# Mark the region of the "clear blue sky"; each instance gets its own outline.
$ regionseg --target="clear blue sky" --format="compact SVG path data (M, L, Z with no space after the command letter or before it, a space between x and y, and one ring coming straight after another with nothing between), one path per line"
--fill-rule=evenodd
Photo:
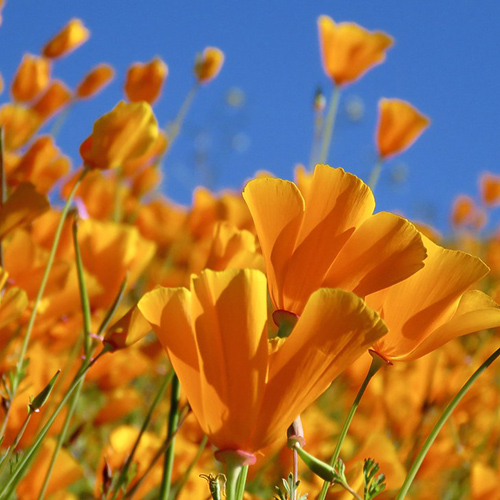
M74 86L91 66L107 61L118 71L116 81L96 99L78 105L71 113L69 124L59 135L59 146L78 163L78 146L90 131L94 120L121 100L124 75L129 64L161 55L171 70L161 99L154 108L162 125L174 117L191 84L194 55L210 44L223 49L227 60L220 76L198 94L187 120L184 135L175 145L165 165L167 194L174 199L189 204L192 189L198 182L209 181L214 188L231 187L237 189L258 170L266 169L281 177L292 178L294 164L308 161L312 135L311 99L316 87L321 84L329 96L331 86L321 67L318 48L316 18L326 13L338 21L354 21L367 28L385 30L397 41L383 64L370 71L363 79L345 89L342 104L359 95L365 107L362 122L350 122L344 107L340 110L330 163L356 173L366 180L375 156L373 141L378 97L396 97L409 100L432 119L432 125L412 148L386 166L376 193L378 209L401 212L410 218L432 221L444 229L453 197L461 191L476 196L478 174L482 171L500 172L500 2L434 1L368 0L361 1L193 0L176 1L144 0L57 0L7 0L0 32L1 61L0 71L8 83L25 51L37 53L48 39L72 17L80 17L92 33L90 41L70 56L55 64L54 74ZM228 90L237 87L245 93L245 107L231 111L224 102ZM409 168L407 181L397 186L390 182L390 172L402 162ZM8 99L6 91L0 97L0 104ZM210 180L204 168L216 174Z

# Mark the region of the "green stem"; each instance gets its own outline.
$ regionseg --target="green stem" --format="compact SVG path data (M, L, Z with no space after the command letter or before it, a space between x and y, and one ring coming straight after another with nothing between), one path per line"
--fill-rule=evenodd
M53 423L73 392L84 378L88 370L108 351L104 348L96 357L79 370L74 379L71 385L47 422L39 432L31 447L23 456L9 480L0 492L0 498L9 498L13 493L24 474L29 463L36 453L41 443L45 437Z
M175 441L174 437L173 437L178 425L179 419L180 382L177 376L173 377L171 389L170 409L168 421L168 425L167 438L172 437L171 442L165 453L163 472L159 498L162 500L168 500L170 494L172 470L173 469Z
M226 500L240 500L239 493L239 479L244 467L240 464L231 461L226 464L226 475L227 479L226 488Z
M375 164L370 174L369 180L368 182L368 186L374 191L379 179L381 172L383 162L382 158L379 158Z
M334 468L340 455L341 448L358 407L362 397L369 383L373 377L386 362L376 354L374 354L369 370L358 392L351 408L341 430L330 464ZM325 500L329 484L326 480L319 495L318 500Z
M245 490L246 482L248 471L249 465L244 465L246 466L243 466L238 479L237 486L237 492L236 490L237 497L235 497L239 500L243 500Z
M83 319L84 355L84 364L89 361L91 349L91 339L90 335L91 323L91 316L90 305L84 275L84 269L80 249L78 242L78 222L75 216L73 224L73 240L77 270ZM61 431L58 436L57 440L46 475L37 500L43 500L45 495L56 460L64 442L81 393L85 378L82 378L77 387L71 400L67 414Z
M153 412L161 399L162 399L168 384L173 380L174 374L172 369L165 378L152 403L145 418L139 433L131 451L123 467L122 468L114 489L113 495L111 500L114 500L117 496L121 487L127 476L127 474L143 435L150 423Z
M340 98L340 89L338 86L334 86L330 102L327 116L323 132L321 152L319 160L320 163L326 163L328 156L333 135L334 126Z
M4 153L4 132L3 127L0 127L0 211L7 200L7 189L5 172ZM3 246L2 241L0 241L0 267L4 268Z
M125 291L128 278L128 274L123 281L121 285L118 293L111 307L102 322L97 332L98 337L99 335L100 337L107 328L113 317L123 297Z
M116 169L116 184L114 192L114 196L112 217L112 221L117 223L121 223L122 211L122 202L121 197L123 186L123 170L121 166Z
M478 368L463 386L446 408L429 435L412 465L402 486L395 500L400 500L404 499L428 451L442 428L456 407L477 379L500 355L500 347Z
M31 411L29 411L22 426L15 439L12 445L8 449L6 455L2 460L2 463L0 467L0 478L4 470L5 465L10 462L13 453L17 447L22 438L31 418L33 414Z
M309 171L312 171L318 157L318 150L321 143L321 139L322 135L321 133L323 126L323 117L321 113L317 113L314 119L314 132L313 139L310 156L309 165Z
M198 462L205 448L208 441L208 438L205 434L200 444L196 455L188 467L186 471L183 475L180 481L176 486L176 490L174 495L173 500L177 500L184 487L189 479L190 474L195 466Z
M67 199L62 211L60 220L56 230L54 239L45 270L38 293L35 300L28 324L25 337L22 345L21 350L13 379L11 405L16 393L20 382L27 350L29 342L37 314L38 307L43 295L54 260L66 218L73 198L82 180L88 172L88 168L85 168L73 187ZM0 435L4 435L7 424L9 414L7 414L2 426Z

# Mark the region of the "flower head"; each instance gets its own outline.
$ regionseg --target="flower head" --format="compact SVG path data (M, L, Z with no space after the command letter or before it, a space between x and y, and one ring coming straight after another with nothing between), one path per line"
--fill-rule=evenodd
M112 67L107 64L100 64L93 69L88 73L85 76L78 86L76 92L76 96L80 99L85 99L91 97L102 90L107 85L108 85L114 76L114 71Z
M127 97L131 102L144 101L153 104L158 98L168 74L168 67L158 56L151 61L145 64L137 63L131 66L128 70L125 85L125 93Z
M90 34L88 30L79 19L72 19L67 23L65 27L48 42L44 47L42 51L43 56L52 59L58 58L63 56L74 50L82 44L88 39Z
M36 56L29 54L25 54L17 71L14 77L11 88L12 96L16 101L29 102L39 95L48 86L50 79L50 61L45 58Z
M336 84L341 86L351 83L359 78L373 66L384 61L386 51L393 45L393 38L382 32L370 32L355 23L342 23L336 24L329 16L321 15L318 20L320 47L324 71Z
M195 75L199 83L205 84L214 79L220 71L224 62L224 54L220 49L213 47L207 47L199 57L198 55L195 62L194 71Z

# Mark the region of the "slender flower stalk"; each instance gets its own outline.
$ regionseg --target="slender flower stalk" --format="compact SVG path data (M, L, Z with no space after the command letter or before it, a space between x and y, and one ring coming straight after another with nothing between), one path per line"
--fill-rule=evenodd
M11 403L15 396L22 377L26 354L31 335L37 315L37 311L45 289L55 257L64 224L69 211L72 200L81 182L90 169L85 167L70 193L63 208L59 222L56 230L54 239L39 290L35 300L28 324L15 372L12 385L12 390ZM4 435L10 412L6 412L0 435Z
M407 476L395 500L403 500L406 496L414 479L430 448L444 425L462 399L478 378L500 355L500 347L478 368L463 386L446 408L429 435L408 472Z
M380 157L379 157L371 171L368 183L368 186L374 191L379 179L382 167L383 161L384 160Z
M321 154L320 153L319 163L326 163L330 150L331 143L333 135L334 126L339 104L340 98L340 90L339 86L335 85L333 89L326 120L324 124L322 141Z
M0 211L7 200L7 190L5 170L4 157L4 132L3 127L0 127ZM1 240L0 242L0 267L4 268L3 249L3 245Z
M330 464L332 467L336 464L340 454L341 448L358 407L362 397L369 383L373 377L386 362L379 356L373 353L373 358L367 374L358 392L344 423L339 436ZM327 492L330 482L325 481L319 496L317 500L325 500Z
M114 500L117 496L127 476L127 474L143 435L150 423L154 411L158 404L162 399L167 387L172 381L174 374L173 370L170 370L160 387L152 403L144 420L139 433L128 457L125 463L121 469L120 474L114 487L114 491L111 500Z
M173 468L175 441L174 434L179 422L180 383L178 378L174 375L171 387L170 410L168 419L167 438L172 437L170 444L165 453L162 481L160 489L160 500L168 500L170 494L172 470Z

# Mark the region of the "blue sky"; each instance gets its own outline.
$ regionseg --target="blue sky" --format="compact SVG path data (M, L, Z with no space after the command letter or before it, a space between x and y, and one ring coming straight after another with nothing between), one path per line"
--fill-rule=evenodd
M75 107L57 143L78 165L78 146L90 131L94 120L114 106L123 97L122 86L128 64L160 56L169 65L169 76L161 99L154 108L161 125L173 119L191 85L194 55L208 45L218 46L226 53L226 63L219 77L199 92L190 111L182 137L177 141L165 163L165 192L175 200L188 204L195 184L204 182L216 189L227 187L238 189L258 170L266 169L283 178L292 178L294 165L308 161L312 137L312 95L319 84L329 97L332 88L320 65L316 23L319 14L328 14L337 21L354 21L369 29L384 30L396 39L385 63L370 71L366 76L344 90L330 161L366 179L376 156L373 142L379 97L396 97L408 100L432 119L432 125L411 149L387 164L376 192L377 209L399 212L410 218L432 222L444 230L452 201L458 192L477 196L477 179L481 171L500 172L500 109L499 88L500 4L493 1L477 2L463 0L442 2L386 0L347 1L207 0L161 1L105 0L57 1L7 0L0 32L1 61L0 71L8 84L24 52L38 53L45 42L72 17L80 17L93 34L87 44L56 64L53 73L74 87L89 68L102 61L112 64L118 77L99 97ZM362 100L364 111L362 121L351 121L344 105ZM232 88L244 93L244 105L233 109L225 103ZM408 171L405 183L391 182L394 173ZM0 104L8 99L6 91L0 97Z

